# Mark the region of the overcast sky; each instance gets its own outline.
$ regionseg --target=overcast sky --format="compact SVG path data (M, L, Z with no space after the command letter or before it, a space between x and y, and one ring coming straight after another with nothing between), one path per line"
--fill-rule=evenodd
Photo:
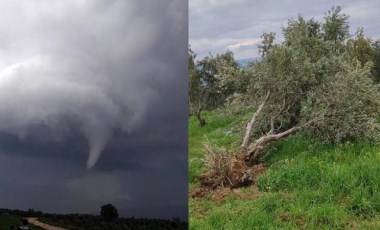
M258 52L257 45L260 41L260 36L265 32L275 32L277 36L278 42L282 40L281 26L285 26L289 18L297 18L299 12L306 19L314 18L322 22L325 13L334 5L341 5L342 11L350 16L350 30L353 35L358 27L363 27L366 35L380 40L380 1L376 0L320 0L316 1L296 0L283 0L279 1L271 0L225 0L221 1L215 0L189 0L189 33L190 43L193 49L198 55L199 58L203 57L211 52L214 54L224 52L229 49L234 52L236 59L249 58L258 56Z
M0 208L32 208L46 212L69 213L99 213L101 205L113 203L122 216L171 218L176 217L187 218L187 55L188 33L188 2L181 0L163 0L157 1L143 0L69 0L61 1L39 0L7 0L0 3Z

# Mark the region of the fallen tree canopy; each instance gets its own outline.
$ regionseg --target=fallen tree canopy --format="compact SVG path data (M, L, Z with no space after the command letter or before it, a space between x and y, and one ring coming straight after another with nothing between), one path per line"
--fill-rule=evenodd
M373 82L372 71L373 64L370 58L370 46L369 39L364 39L363 30L359 28L356 39L348 39L348 17L340 12L340 7L333 7L325 17L325 24L321 24L313 19L306 20L299 16L297 20L289 20L288 25L283 28L285 41L279 44L274 44L274 33L263 35L263 45L259 45L262 56L262 61L252 64L249 70L251 77L245 93L241 94L237 104L243 101L245 106L248 102L256 109L246 127L241 146L248 166L256 163L268 144L288 137L302 130L306 135L324 142L334 143L354 139L375 139L379 137L378 111L380 111L380 95L379 86ZM336 28L331 30L333 24ZM369 55L364 55L365 51Z

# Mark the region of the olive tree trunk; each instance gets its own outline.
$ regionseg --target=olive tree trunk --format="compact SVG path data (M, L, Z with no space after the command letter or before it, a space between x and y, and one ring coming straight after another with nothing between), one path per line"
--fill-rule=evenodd
M247 123L246 130L241 146L245 153L245 160L248 165L252 165L258 162L258 160L262 153L264 148L270 143L276 141L286 138L299 131L303 128L320 119L321 118L316 118L309 121L303 124L300 124L281 132L276 133L275 124L275 119L282 113L287 110L285 100L283 106L278 113L270 118L270 130L265 134L255 140L251 141L251 136L260 115L267 104L270 98L272 92L268 91L262 102L256 111L253 115L251 120Z

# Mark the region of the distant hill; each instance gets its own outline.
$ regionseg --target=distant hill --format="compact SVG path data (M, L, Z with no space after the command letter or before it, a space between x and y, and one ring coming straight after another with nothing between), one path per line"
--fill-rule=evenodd
M242 67L244 67L248 66L249 63L255 61L260 61L261 59L261 57L253 57L255 58L251 58L239 59L235 61Z
M147 218L152 219L156 218L164 220L173 219L173 217L175 217L183 221L187 221L188 220L188 216L187 207L180 206L174 205L168 205L164 207L162 206L158 207L142 208L141 209L137 208L131 208L119 209L118 211L121 216L128 217L134 216L136 218ZM164 212L161 210L165 210Z

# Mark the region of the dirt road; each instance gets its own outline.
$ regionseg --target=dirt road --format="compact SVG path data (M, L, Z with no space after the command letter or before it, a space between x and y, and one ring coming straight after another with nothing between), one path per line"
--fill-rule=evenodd
M27 218L29 223L42 228L48 230L69 230L64 228L54 226L47 224L41 222L36 219L38 218Z

